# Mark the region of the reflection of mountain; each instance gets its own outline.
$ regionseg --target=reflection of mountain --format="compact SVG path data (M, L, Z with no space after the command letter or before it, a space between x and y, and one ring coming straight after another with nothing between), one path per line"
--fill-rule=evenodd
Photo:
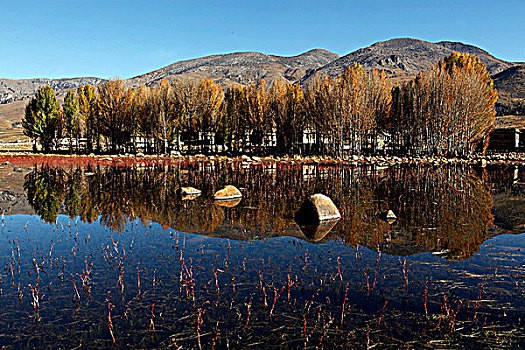
M20 214L27 214L34 213L28 203L23 189L24 181L24 174L29 172L31 169L24 168L17 166L13 166L7 162L6 162L0 166L0 212L7 214L19 213Z
M321 242L339 237L348 245L362 245L389 253L403 255L429 251L449 250L449 258L459 259L471 256L489 236L489 228L492 224L492 197L489 189L480 178L467 167L396 167L380 170L369 167L315 166L296 164L253 164L247 167L238 162L229 163L210 161L138 169L114 168L110 167L93 169L40 167L26 176L25 186L30 203L43 220L53 223L59 211L91 223L100 217L101 224L117 231L123 231L127 223L139 217L144 224L156 222L168 229L239 240L253 240L281 236L291 236L310 241ZM331 197L344 217L333 227L325 227L302 231L293 220L293 216L306 196L313 193L324 193ZM211 200L211 195L219 188L229 183L243 189L244 196L239 204L233 208L219 206ZM184 201L176 193L181 185L202 189L202 196L191 201ZM378 218L378 214L390 208L400 219L392 225Z
M491 166L487 167L487 175L492 186L494 194L494 204L493 213L495 218L495 222L499 227L512 233L525 233L525 166L507 165L509 166Z

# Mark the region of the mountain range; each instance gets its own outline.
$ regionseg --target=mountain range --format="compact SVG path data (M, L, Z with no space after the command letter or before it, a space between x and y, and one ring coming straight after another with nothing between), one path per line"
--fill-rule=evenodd
M495 57L478 47L457 42L446 41L435 43L409 38L400 38L377 43L342 56L323 49L314 49L293 57L284 57L255 52L242 52L209 56L177 62L157 70L125 80L127 86L153 85L164 79L171 81L178 79L195 79L212 78L223 86L235 84L247 84L264 78L268 83L278 79L294 83L307 84L314 76L323 75L335 76L342 73L344 69L355 62L360 64L366 69L383 69L389 77L398 82L405 81L416 75L419 71L426 70L454 51L465 52L478 56L485 65L492 76L500 97L497 107L500 114L513 113L525 114L525 63L506 62ZM22 79L18 80L0 79L0 128L10 127L12 122L21 120L26 99L32 97L40 86L50 84L61 96L68 89L73 89L83 84L98 84L106 80L94 77L58 79Z

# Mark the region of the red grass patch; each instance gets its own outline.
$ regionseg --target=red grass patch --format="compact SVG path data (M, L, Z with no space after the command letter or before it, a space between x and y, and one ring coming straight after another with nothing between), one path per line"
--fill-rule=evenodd
M9 162L14 165L20 166L37 164L41 165L62 166L95 166L99 165L104 166L119 166L123 167L140 166L149 166L161 164L173 164L181 161L180 158L157 157L153 158L147 157L143 158L131 157L105 156L79 156L57 155L31 154L0 154L0 163Z

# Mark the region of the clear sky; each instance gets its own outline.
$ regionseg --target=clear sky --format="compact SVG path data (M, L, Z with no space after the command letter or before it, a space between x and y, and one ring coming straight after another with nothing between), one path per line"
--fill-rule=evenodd
M0 78L67 77L87 76L128 78L163 67L176 61L214 54L242 51L254 51L287 56L296 55L313 48L323 48L342 55L377 42L397 37L410 37L435 42L444 40L459 41L479 46L499 58L511 61L525 61L525 0L352 0L298 1L280 0L238 1L117 0L60 0L17 0L3 4L0 14Z

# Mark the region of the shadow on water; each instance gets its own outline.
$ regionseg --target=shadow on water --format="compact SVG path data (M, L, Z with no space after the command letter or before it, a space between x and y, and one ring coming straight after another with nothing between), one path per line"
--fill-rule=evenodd
M461 165L442 167L309 165L292 163L254 163L205 161L194 163L184 162L152 167L69 167L37 166L25 176L24 186L28 201L38 216L16 215L3 217L0 241L0 260L5 272L0 277L0 345L9 348L45 347L80 348L290 348L515 347L525 340L521 320L525 307L525 238L523 234L497 236L507 232L519 233L520 224L518 204L524 197L519 186L520 171L509 167L476 169ZM327 194L339 208L342 219L301 227L293 219L303 200L313 193ZM214 192L231 183L244 193L240 201L223 203L211 200ZM191 186L203 191L197 198L184 198L179 195L180 186ZM394 222L380 218L389 209L398 217Z

